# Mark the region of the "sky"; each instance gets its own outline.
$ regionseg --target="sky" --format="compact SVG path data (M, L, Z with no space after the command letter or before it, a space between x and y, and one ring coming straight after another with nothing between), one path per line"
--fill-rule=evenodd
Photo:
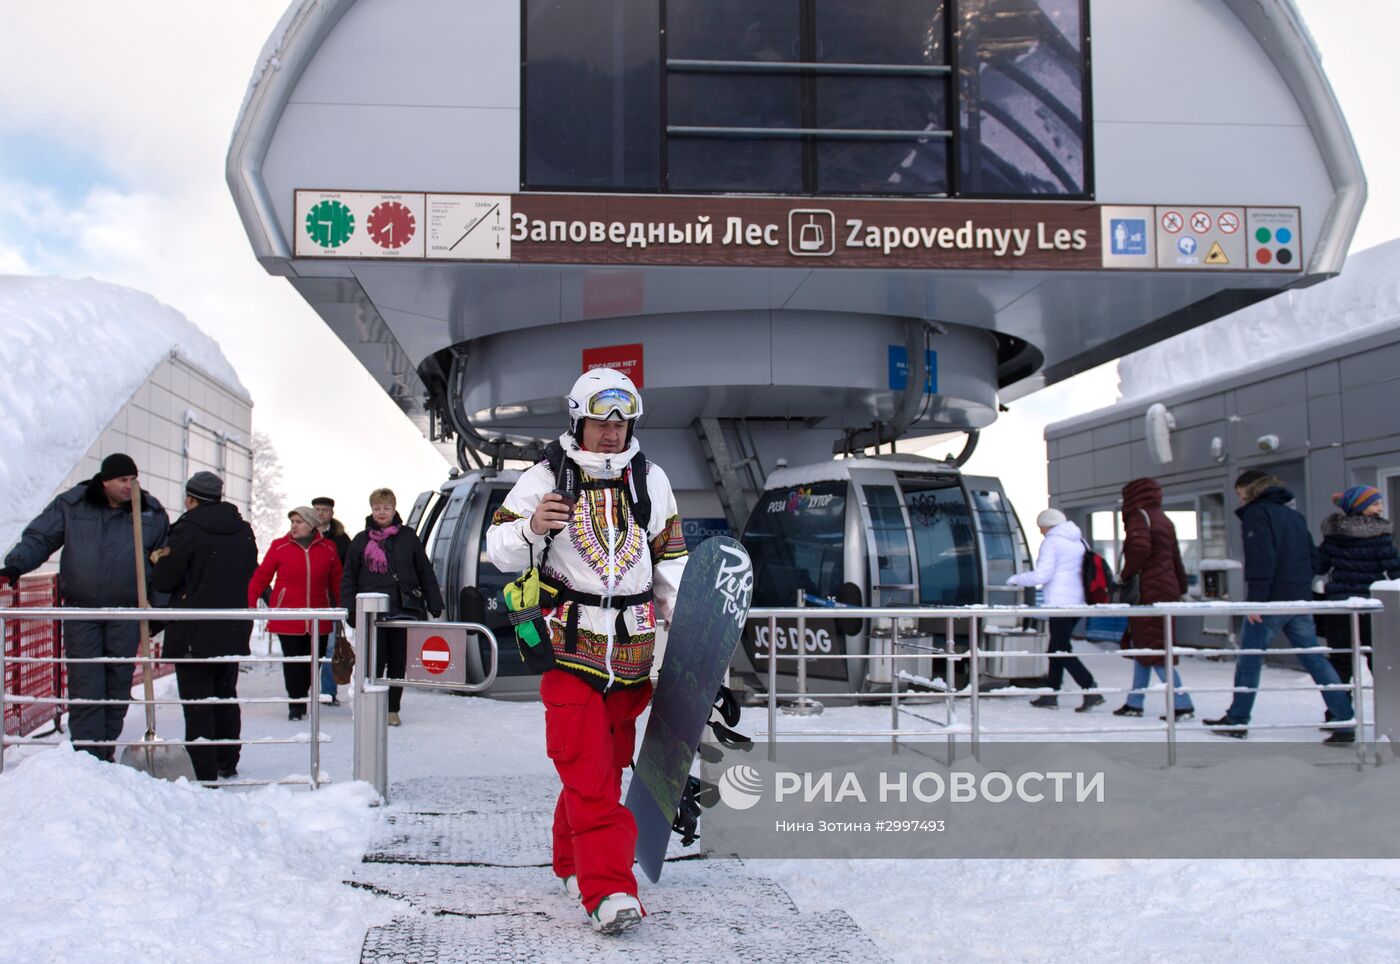
M288 0L44 0L0 0L5 42L0 64L0 272L98 278L144 290L181 311L218 341L255 400L254 427L270 435L281 460L288 507L324 493L338 499L337 514L353 527L361 517L369 490L387 484L403 504L446 477L446 464L285 280L267 275L254 259L224 180L224 162L232 127L262 45L288 5ZM1392 50L1400 29L1398 0L1299 0L1367 169L1370 195L1353 251L1400 234L1400 179L1391 173L1400 144L1390 96L1400 85L1400 61ZM1045 424L1111 404L1117 397L1116 366L1106 365L1016 402L983 436L967 471L1002 477L1027 529L1046 500L1045 472L1025 472L1025 452L1042 451Z

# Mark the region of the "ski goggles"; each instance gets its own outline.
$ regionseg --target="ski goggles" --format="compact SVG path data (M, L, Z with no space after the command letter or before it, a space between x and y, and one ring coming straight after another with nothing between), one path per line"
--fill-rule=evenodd
M640 398L634 393L622 388L607 388L599 391L588 398L585 408L586 417L603 420L611 419L615 415L624 420L636 419L643 412Z

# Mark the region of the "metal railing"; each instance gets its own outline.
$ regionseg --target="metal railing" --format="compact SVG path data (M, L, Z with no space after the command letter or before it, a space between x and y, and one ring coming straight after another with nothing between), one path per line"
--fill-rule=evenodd
M974 757L984 736L1090 734L1165 732L1168 766L1176 763L1177 727L1176 694L1189 691L1174 684L1178 655L1294 654L1346 652L1345 648L1318 647L1256 650L1182 647L1175 644L1173 617L1349 614L1354 675L1350 684L1291 687L1196 687L1195 692L1261 692L1304 689L1350 691L1356 718L1322 724L1323 728L1364 730L1366 723L1361 657L1372 650L1360 644L1360 619L1384 612L1381 600L1356 598L1343 601L1249 603L1245 602L1165 603L1143 606L1108 605L1067 607L1003 606L943 607L839 607L820 611L823 618L888 620L889 653L825 654L806 652L805 622L814 612L806 606L753 608L748 619L768 622L768 652L755 653L753 662L767 664L767 734L769 759L775 759L778 736L849 738L888 737L896 753L901 739L947 737L950 758L956 751L956 735L967 734ZM1071 658L1078 654L984 648L987 621L1100 616L1162 619L1164 627L1164 647L1117 650L1118 656L1147 656L1163 659L1165 726L1112 726L1057 730L1052 728L984 730L981 720L981 701L990 698L1020 697L1050 690L1017 688L982 694L980 683L982 660L1012 656ZM856 662L891 660L890 692L891 725L889 730L778 730L779 699L806 700L806 662L813 660ZM921 731L901 728L901 682L911 680L910 674L892 670L899 661L941 659L945 666L945 723L918 717L938 729ZM945 647L900 642L899 619L944 620ZM799 630L796 653L775 653L779 619L796 619ZM784 660L797 662L798 692L778 691L778 662ZM962 731L957 722L956 697L968 698L968 728ZM968 667L968 685L965 692L956 691L954 669L960 661ZM820 693L827 698L866 700L877 694L860 691ZM1258 729L1312 729L1320 724L1249 724ZM955 647L957 623L966 622L967 651ZM1085 693L1148 693L1119 687L1097 687Z
M321 658L314 641L307 656L233 656L208 658L152 656L112 657L11 657L0 646L0 718L8 703L35 703L74 706L137 705L202 705L288 703L287 697L243 697L190 700L175 698L154 699L120 698L88 699L69 696L39 697L7 693L4 683L9 663L86 664L130 664L150 669L156 664L195 664L208 666L211 662L278 663L308 662L311 681L307 698L310 738L265 738L197 741L160 739L163 745L214 747L233 745L293 745L309 742L309 774L307 778L217 781L220 786L258 786L272 783L309 786L312 790L327 782L320 770L320 743L329 739L320 733L320 665L330 660ZM156 621L166 623L189 621L236 621L310 620L313 640L318 639L320 626L344 621L347 615L344 609L148 609L131 608L27 607L0 609L0 639L4 636L6 622L14 620ZM63 740L0 735L0 773L3 769L6 746L51 746L70 741L74 747L121 747L142 745L140 740Z
M369 782L383 800L387 800L388 778L387 711L389 686L479 694L490 688L496 680L499 660L498 644L492 629L480 623L413 620L382 620L379 615L388 610L389 596L381 593L361 593L356 598L356 661L354 675L354 734L353 779ZM408 628L429 627L437 630L456 628L484 637L490 648L490 659L481 682L473 684L377 677L378 655L378 633L381 628Z

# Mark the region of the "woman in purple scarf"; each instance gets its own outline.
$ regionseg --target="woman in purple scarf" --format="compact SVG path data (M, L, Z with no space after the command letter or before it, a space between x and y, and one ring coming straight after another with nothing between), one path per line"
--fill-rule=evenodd
M355 537L346 556L342 588L342 598L354 622L354 597L361 592L384 592L389 598L389 609L384 618L419 620L442 615L443 603L438 583L423 546L414 530L404 525L396 511L396 497L390 489L383 488L372 491L369 498L371 513L365 520L366 528ZM406 629L382 629L378 634L376 676L403 679L406 662ZM388 725L400 726L401 686L388 689Z

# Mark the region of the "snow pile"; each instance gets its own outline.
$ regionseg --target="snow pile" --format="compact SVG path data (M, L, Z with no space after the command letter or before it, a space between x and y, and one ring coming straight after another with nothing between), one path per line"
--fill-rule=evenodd
M380 819L372 789L365 783L345 783L311 793L275 787L248 794L157 781L129 768L107 764L64 746L32 756L0 776L0 808L7 830L0 835L0 860L7 894L30 897L0 901L0 945L7 960L198 961L343 961L356 959L367 926L391 918L393 904L340 883L362 855Z
M1181 391L1232 373L1303 356L1368 335L1400 327L1400 238L1350 256L1340 276L1302 290L1288 291L1120 359L1118 366L1121 398L1126 401Z
M176 353L246 398L250 397L216 343L177 311L143 292L90 279L76 281L50 277L0 276L0 453L0 491L6 495L0 506L0 553L13 544L25 524L41 510L103 430L167 355Z

